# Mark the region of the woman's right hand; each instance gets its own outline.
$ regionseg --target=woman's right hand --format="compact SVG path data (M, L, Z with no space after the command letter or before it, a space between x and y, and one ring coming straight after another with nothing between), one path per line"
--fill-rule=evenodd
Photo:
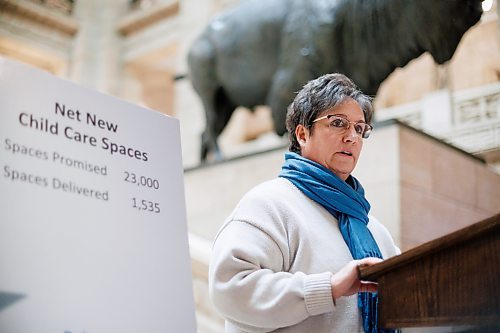
M373 282L359 280L358 266L369 266L382 262L382 259L373 257L368 257L363 259L351 261L339 271L333 275L331 279L332 295L334 301L340 297L352 295L358 292L377 292L377 283Z

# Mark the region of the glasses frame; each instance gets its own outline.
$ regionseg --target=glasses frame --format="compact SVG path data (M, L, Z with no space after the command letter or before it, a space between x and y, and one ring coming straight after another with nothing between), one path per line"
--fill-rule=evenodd
M362 134L359 134L355 131L357 135L364 139L370 138L369 137L373 128L372 126L364 122L354 122L350 121L346 118L340 115L334 114L330 114L314 119L312 122L313 124L321 120L325 119L329 119L332 117L342 118L344 120L348 122L348 124L347 128L343 128L346 132L351 126L351 124L355 125L359 124L363 124L369 128L362 132ZM335 127L339 129L341 128Z

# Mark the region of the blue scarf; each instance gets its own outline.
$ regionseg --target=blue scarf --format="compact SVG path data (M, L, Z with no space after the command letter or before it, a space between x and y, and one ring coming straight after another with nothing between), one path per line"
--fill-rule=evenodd
M356 178L349 176L346 183L327 168L315 162L305 158L295 153L287 152L285 156L285 162L279 177L288 179L308 197L321 205L338 220L340 231L354 259L361 259L367 257L375 257L382 258L380 250L367 226L370 206L364 195L364 189ZM376 293L358 293L358 305L361 309L365 333L378 333L378 297ZM394 332L391 330L380 330L380 332Z

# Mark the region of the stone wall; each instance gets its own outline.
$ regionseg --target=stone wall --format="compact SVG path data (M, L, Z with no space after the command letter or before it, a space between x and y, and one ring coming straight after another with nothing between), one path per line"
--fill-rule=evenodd
M438 143L432 138L404 127L400 131L400 147L401 201L400 208L403 213L401 223L401 242L404 250L464 227L500 212L500 177L483 162L464 152L454 149L447 145Z

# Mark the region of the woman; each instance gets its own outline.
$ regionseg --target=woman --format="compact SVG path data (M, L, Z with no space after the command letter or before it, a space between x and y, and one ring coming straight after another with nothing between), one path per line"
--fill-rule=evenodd
M359 91L352 81L342 74L327 74L306 84L296 97L287 112L287 128L290 133L290 152L285 154L285 162L278 178L259 185L244 196L220 230L214 242L209 275L210 298L226 320L226 332L378 332L376 309L377 303L376 284L358 280L357 266L374 264L399 252L387 230L376 220L368 214L370 208L361 185L351 174L359 158L364 140L368 138L372 129L370 124L373 112L370 98Z

